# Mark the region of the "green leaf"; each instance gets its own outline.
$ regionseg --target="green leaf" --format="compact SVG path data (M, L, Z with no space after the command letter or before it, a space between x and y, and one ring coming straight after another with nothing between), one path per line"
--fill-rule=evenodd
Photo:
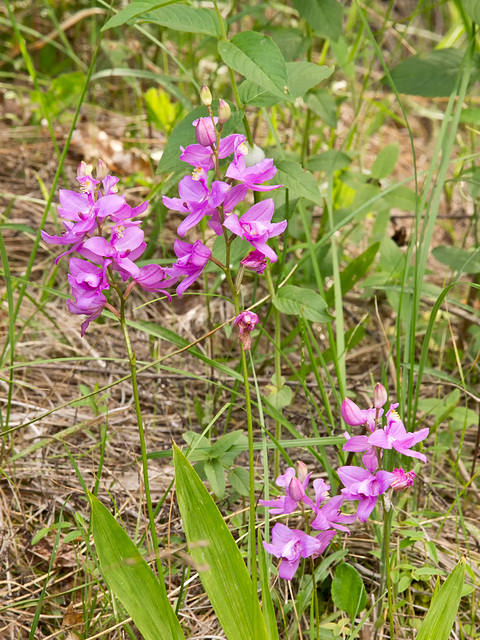
M341 170L347 167L351 164L352 160L351 156L339 150L330 149L308 160L308 168L312 171L320 171L324 172L328 175L330 175L336 171Z
M212 460L207 460L204 465L204 470L212 491L220 500L225 496L225 474L223 466L217 458Z
M241 554L220 512L198 476L178 447L174 445L174 462L178 503L183 522L189 550L195 564L203 585L228 640L268 640L268 635L257 598L253 597L252 583Z
M213 458L219 458L232 447L236 445L240 439L242 439L243 434L243 430L236 430L219 438L211 448L210 451L210 456Z
M342 295L351 290L355 285L366 273L372 264L380 246L379 242L372 245L364 252L350 263L343 271L340 275L340 279ZM325 299L328 307L333 306L334 302L335 289L333 285L329 290L325 292Z
M341 34L343 17L343 9L337 0L293 0L293 5L298 12L308 23L318 36L322 36L337 41Z
M358 616L356 615L365 608L367 601L366 593L361 576L355 568L347 563L342 563L336 568L331 590L333 602L343 611L347 613L352 621Z
M391 76L397 90L401 93L426 97L447 97L454 91L463 57L463 53L456 49L448 48L433 51L427 54L419 54L411 57L401 62L391 70Z
M271 380L271 384L267 385L266 388L269 392L267 397L270 403L279 411L291 404L293 394L291 388L285 384L285 378L281 377L280 386L277 387L276 382L276 376L274 375Z
M476 0L463 0L463 6L466 12L470 17L473 21L480 25L480 3Z
M104 579L109 587L123 605L146 640L184 640L183 632L167 597L165 584L157 579L133 543L117 521L95 496L89 493L88 496L91 504L93 533L96 551Z
M175 3L181 0L159 0L144 0L142 1L132 2L107 21L107 23L103 26L102 31L104 31L117 26L121 26L132 19L152 10L154 7L158 7L162 5Z
M418 633L417 640L448 640L452 628L456 617L460 602L465 572L465 559L462 558L453 571L448 577L437 594L432 600L430 607Z
M185 147L196 142L193 121L199 118L208 116L208 109L203 105L196 108L187 115L182 120L172 131L169 137L157 169L157 173L168 173L180 170L189 170L189 165L179 159L180 153L180 146ZM233 104L230 104L231 112L231 117L225 125L223 132L223 136L228 135L237 129L240 124L243 117L243 112L237 110ZM212 103L213 112L218 113L218 99Z
M123 24L129 20L136 17L142 21L157 24L170 29L183 32L198 33L220 37L221 35L221 28L219 24L218 19L214 11L208 9L193 7L187 5L167 6L161 6L166 4L171 5L179 1L166 0L168 2L159 2L153 3L160 8L152 10L152 4L144 2L133 3L108 21L102 30ZM137 7L141 10L136 12Z
M280 97L269 92L263 87L249 80L247 80L240 85L239 90L240 97L243 103L261 108L272 106L283 100L290 101L304 95L310 89L331 75L334 71L333 67L323 66L308 62L288 62L286 64L288 79L288 85L291 95Z
M281 160L276 161L277 173L276 179L285 187L292 191L293 196L297 195L311 200L317 204L323 203L317 182L312 174L307 170L303 169L299 163L288 160Z
M338 120L337 115L337 107L335 99L329 91L325 89L317 89L316 91L308 94L305 99L305 102L310 109L312 111L321 119L323 123L334 129L336 128Z
M327 304L321 296L312 290L291 285L287 285L279 290L273 301L274 306L280 311L288 315L292 315L303 316L307 319L313 322L328 322L333 319L328 313L327 308Z
M388 177L393 171L397 162L399 153L399 143L393 143L381 149L376 158L372 167L371 172L372 177L378 180Z
M432 253L436 260L448 266L452 269L457 272L473 274L480 273L480 249L469 250L461 247L451 246L440 246L433 249Z
M310 89L314 87L324 80L332 75L334 68L305 61L299 61L295 62L290 62L286 63L288 78L288 87L293 98L297 98L302 96Z
M288 79L286 63L280 50L270 37L258 32L248 31L239 33L233 37L231 41L219 41L218 50L224 62L234 70L241 74L247 79L260 86L281 99L291 99L288 90Z
M249 474L248 470L243 467L236 467L230 470L228 474L228 479L233 489L237 492L242 496L247 497L249 496L249 489L250 485Z

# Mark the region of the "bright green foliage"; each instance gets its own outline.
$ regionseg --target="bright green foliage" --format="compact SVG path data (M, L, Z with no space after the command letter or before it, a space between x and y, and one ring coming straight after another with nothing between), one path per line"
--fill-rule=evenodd
M168 599L164 583L158 580L122 527L96 497L89 493L92 515L93 537L103 576L108 586L123 605L146 640L184 640L184 635Z
M398 159L400 147L398 143L393 143L388 145L379 152L375 160L371 170L372 177L378 180L385 178L392 174Z
M195 471L178 447L174 446L174 461L178 504L181 514L189 550L208 596L228 640L268 640L268 634L256 594L242 556L218 508Z
M456 49L439 49L426 54L413 56L403 61L391 70L391 76L398 92L426 97L448 97L454 89L457 82L463 57L462 52Z
M315 322L327 322L331 320L331 316L327 312L327 304L321 296L312 290L292 285L287 285L279 290L273 301L274 306L280 311L288 315L304 316L308 320Z
M296 162L288 160L276 161L278 180L288 189L292 192L293 196L297 196L304 197L320 205L324 202L319 191L318 183L310 172L302 168L300 164Z
M301 16L306 20L317 35L326 37L331 39L337 41L340 36L342 28L343 9L340 3L335 0L293 0L293 4Z
M270 37L253 31L241 32L233 37L231 41L219 41L218 50L223 60L226 64L252 82L263 87L268 91L283 99L289 98L287 69L285 61L280 50Z
M424 620L417 636L417 640L448 640L452 628L455 621L461 598L465 572L465 559L462 558L440 589L438 593L434 596L428 612Z
M367 601L366 593L361 576L351 564L343 563L336 568L332 585L332 597L334 602L341 610L346 612L352 621L356 618L359 613L365 608Z

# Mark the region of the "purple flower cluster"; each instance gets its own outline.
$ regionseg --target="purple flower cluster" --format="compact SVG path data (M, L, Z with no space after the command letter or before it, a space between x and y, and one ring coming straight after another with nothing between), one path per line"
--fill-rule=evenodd
M413 485L415 472L396 468L391 473L381 469L382 449L393 449L404 455L426 461L424 454L410 450L413 446L427 437L429 431L427 427L415 433L407 433L404 425L396 411L398 404L392 405L387 413L385 427L378 427L388 395L382 384L378 384L375 388L373 409L363 410L347 398L342 402L341 413L344 421L351 426L364 426L369 435L352 436L345 432L347 441L342 450L353 452L365 452L362 459L365 468L354 466L342 466L337 471L343 486L339 495L329 498L329 486L321 478L313 481L315 499L310 498L306 492L311 475L302 462L297 463L297 471L291 466L286 473L277 478L276 484L285 489L285 495L269 501L260 500L260 504L271 509L271 514L286 515L300 509L306 518L309 529L321 531L321 535L309 535L297 529L292 530L278 522L272 529L272 543L264 543L265 550L282 559L279 569L279 576L289 580L293 578L301 558L315 557L324 551L337 531L349 532L346 525L354 522L357 518L362 522L366 522L377 504L378 498L389 490L400 491ZM344 501L359 501L354 515L343 514L341 510Z
M164 288L177 282L177 278L169 276L159 265L151 264L139 268L134 262L145 252L144 232L140 228L141 221L133 219L147 209L147 201L132 209L124 197L117 194L118 178L107 174L106 165L100 160L97 169L97 180L92 177L93 168L84 162L80 163L77 176L82 192L60 189L60 204L58 211L65 228L61 235L55 236L41 231L43 240L49 244L70 245L69 249L56 258L56 263L63 256L76 252L82 258L70 257L68 280L71 286L74 299L67 300L67 306L73 314L88 316L81 326L82 337L91 322L101 314L105 306L109 306L105 293L111 286L113 272L117 272L123 282L132 279L126 295L135 283L147 291L164 293L170 300L170 295Z
M209 116L194 121L197 142L181 149L180 159L193 167L192 175L187 175L179 182L179 198L163 196L163 202L169 209L186 215L176 231L182 238L204 218L208 218L208 224L218 236L230 231L233 235L228 241L238 237L246 239L254 249L242 262L243 267L263 274L267 257L272 263L278 259L275 253L267 244L268 240L282 233L286 229L287 221L271 223L274 207L271 197L250 207L240 218L233 211L245 199L249 191L266 192L282 186L263 184L274 177L277 171L272 159L266 159L262 153L259 159L254 150L250 151L244 135L234 133L221 139L221 133L226 117L220 118ZM218 162L233 154L233 159L229 164L222 179ZM220 100L219 111L228 111L228 104ZM208 174L213 169L217 180L210 181Z

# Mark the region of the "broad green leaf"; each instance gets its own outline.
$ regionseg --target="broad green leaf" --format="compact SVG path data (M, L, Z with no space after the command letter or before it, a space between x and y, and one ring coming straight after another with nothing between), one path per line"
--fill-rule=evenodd
M243 467L235 467L229 471L228 475L228 479L234 490L242 496L247 497L249 496L249 486L250 488L249 474L248 470Z
M440 589L436 596L433 597L430 607L418 633L416 640L448 640L452 628L456 617L460 602L464 582L465 566L465 559L462 558Z
M297 195L311 200L317 204L323 203L319 190L318 184L313 175L307 170L303 169L299 163L288 160L280 160L276 162L277 171L276 180L291 191L292 191L294 196Z
M120 26L133 19L140 16L145 13L151 11L156 8L166 5L174 4L182 0L141 0L132 2L107 21L107 23L103 26L102 31L104 31L117 26Z
M361 576L353 566L346 563L339 564L335 571L331 592L334 603L343 611L347 613L352 621L356 618L359 613L365 608L367 602L366 591Z
M480 249L472 250L454 246L440 246L433 249L432 253L436 260L448 266L455 271L458 272L473 274L480 273Z
M372 177L378 180L388 177L393 171L397 162L399 153L399 147L398 143L392 143L381 149L376 158L372 167L371 172Z
M211 489L218 499L222 499L225 494L225 474L223 466L217 458L212 460L207 460L204 465L204 470L208 481L209 481Z
M463 6L466 12L470 17L473 21L480 25L480 2L477 0L463 0Z
M190 554L195 564L203 585L228 640L268 640L268 636L258 601L253 595L252 583L241 554L219 510L198 476L178 447L174 445L174 463L178 504L181 514Z
M157 169L157 173L168 173L180 170L190 170L188 164L179 159L180 153L180 146L184 147L196 143L195 134L195 129L192 123L196 119L208 116L208 109L203 105L196 108L187 115L182 120L172 131L169 137ZM237 110L233 104L230 104L231 112L231 117L225 125L223 130L222 137L228 135L236 130L240 124L243 117L243 112ZM211 104L215 114L218 113L218 99Z
M417 196L413 190L403 185L399 185L388 193L382 196L382 198L390 207L394 207L408 211L414 212L416 210L417 202Z
M340 275L341 290L343 295L352 289L355 285L366 273L372 264L380 246L379 242L372 245L364 252L356 258L344 269ZM328 307L334 306L334 284L329 290L325 292L325 297Z
M333 319L328 313L327 308L327 304L321 296L312 290L291 285L287 285L279 290L273 301L274 306L280 311L288 315L292 315L303 316L307 319L313 322L328 322Z
M291 27L287 27L283 24L276 27L270 24L268 29L269 34L280 49L284 57L287 62L306 58L305 55L312 43L312 38L307 36L304 29Z
M284 94L283 99L290 100L303 96L308 90L317 85L332 74L334 70L333 67L329 67L308 62L288 62L286 64L288 79L288 86L291 95L288 99ZM281 101L280 97L265 90L265 88L246 79L239 88L240 97L243 103L259 107L265 107L272 106Z
M419 54L411 57L401 62L391 70L391 77L398 92L426 97L447 97L454 91L463 57L463 53L456 49L448 48L433 51L427 54Z
M343 17L343 9L340 3L335 0L293 0L293 5L300 15L305 19L316 34L328 38L332 40L337 41L341 33Z
M331 92L325 89L317 89L317 90L309 94L305 97L305 101L310 110L314 113L321 119L323 124L325 124L334 129L336 128L338 120L337 113L337 107L335 99Z
M88 493L92 511L92 523L95 546L103 576L108 586L126 609L145 640L184 640L184 636L177 618L168 600L164 582L158 580L122 527L96 497Z
M271 379L271 384L267 385L266 388L269 392L267 397L269 401L276 409L280 411L291 404L293 394L291 388L285 384L285 378L281 377L280 386L276 386L276 376L274 375Z
M150 3L146 2L133 3L108 21L103 30L123 24L132 18L136 18L142 21L157 24L170 29L184 32L205 34L220 37L221 31L217 16L214 11L208 9L193 7L182 4L177 4L178 0L169 0L165 2ZM158 8L152 10L152 4ZM164 6L173 4L176 6Z
M242 438L243 434L243 430L236 430L219 438L210 449L210 456L219 458Z
M330 175L336 171L341 170L347 167L351 164L352 160L351 156L339 150L331 149L309 159L308 164L309 171L322 171L329 175Z
M218 50L224 62L234 70L241 74L247 79L264 88L271 93L283 99L291 99L288 90L288 78L286 64L281 51L269 36L253 31L240 32L233 37L231 41L219 41Z

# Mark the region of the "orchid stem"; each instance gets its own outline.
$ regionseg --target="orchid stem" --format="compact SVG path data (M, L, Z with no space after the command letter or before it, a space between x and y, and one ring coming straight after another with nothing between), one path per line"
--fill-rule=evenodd
M123 332L129 360L131 375L132 387L141 449L144 489L149 521L149 525L154 552L159 582L164 586L163 577L163 572L159 555L159 546L155 528L155 524L150 491L148 473L147 456L144 427L141 412L137 382L136 358L131 345L127 324L125 317L125 301L121 297L121 314L120 321Z
M386 503L382 495L384 526L384 556L386 580L387 585L388 609L390 632L390 636L391 640L395 639L394 631L393 608L393 599L391 578L390 565L390 551L389 547L390 531L390 513L386 508Z
M272 304L273 310L275 335L274 348L275 380L275 385L278 393L282 385L281 372L281 355L280 351L281 339L281 329L280 314L277 308ZM268 290L272 301L273 301L275 294L275 290L271 274L271 267L268 263L265 273ZM274 452L274 477L278 477L280 473L280 452L277 447ZM278 442L281 438L281 423L277 420L275 424L275 437Z

